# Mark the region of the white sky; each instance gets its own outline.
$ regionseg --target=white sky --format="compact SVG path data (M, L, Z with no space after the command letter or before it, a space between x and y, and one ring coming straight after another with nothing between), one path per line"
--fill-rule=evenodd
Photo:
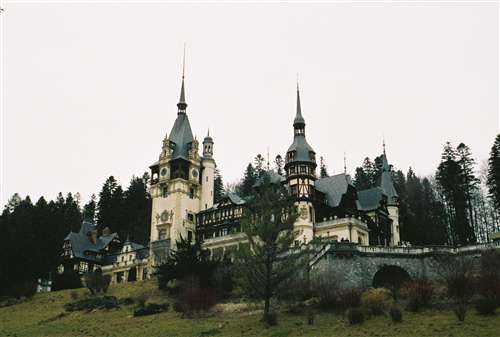
M406 171L410 165L420 176L435 172L445 140L469 145L477 162L487 158L499 125L498 5L494 3L410 3L262 4L219 4L111 3L43 4L3 1L1 17L2 62L1 190L2 206L14 192L37 199L41 194L52 200L58 192L80 192L85 203L92 192L98 194L105 179L112 174L126 187L132 175L140 175L157 159L165 133L170 131L177 113L183 42L187 42L186 96L192 129L201 141L209 126L215 142L215 158L226 183L240 178L246 165L258 153L284 154L292 140L292 122L295 111L295 91L296 73L300 74L301 98L307 138L319 156L324 156L330 173L340 173L343 169L343 151L347 152L348 171L352 173L365 156L374 157L381 152L382 135L385 135L390 163Z

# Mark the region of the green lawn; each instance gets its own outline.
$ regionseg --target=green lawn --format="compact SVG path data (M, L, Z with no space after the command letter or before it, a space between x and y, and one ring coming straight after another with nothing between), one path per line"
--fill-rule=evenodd
M36 337L51 336L71 337L82 336L135 336L148 337L161 336L165 337L176 336L264 336L275 337L298 336L318 337L323 336L408 336L423 337L428 336L437 337L460 336L467 337L492 336L500 336L500 315L489 317L478 316L473 309L469 309L465 323L459 323L451 311L426 311L422 313L414 313L404 312L403 323L393 324L388 317L375 317L358 326L351 327L338 315L325 313L317 315L315 326L306 325L306 317L280 313L278 327L266 328L259 322L260 314L254 310L229 313L215 313L206 318L198 319L181 319L179 314L171 310L167 313L137 318L132 317L133 306L123 306L119 309L106 311L96 311L88 313L78 312L65 313L63 305L70 301L70 290L44 294L38 294L32 299L13 306L0 308L0 336ZM156 289L152 281L111 287L109 293L119 298L128 297L135 297L145 292L150 293L150 301L158 303L166 301ZM78 289L80 298L88 292L84 289Z

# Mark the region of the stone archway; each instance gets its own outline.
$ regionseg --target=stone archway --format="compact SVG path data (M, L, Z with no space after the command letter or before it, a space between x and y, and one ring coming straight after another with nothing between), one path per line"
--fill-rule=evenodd
M391 289L399 289L403 284L411 279L409 273L404 269L398 266L392 265L384 265L376 272L373 278L372 284L375 288L379 287L383 287Z

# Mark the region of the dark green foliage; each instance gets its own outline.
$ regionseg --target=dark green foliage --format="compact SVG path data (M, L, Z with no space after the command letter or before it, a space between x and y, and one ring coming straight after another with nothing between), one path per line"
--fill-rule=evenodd
M315 313L313 308L308 308L307 313L308 326L309 325L314 325L315 317Z
M214 189L214 194L213 192L214 199L214 203L218 203L221 200L225 193L222 177L222 176L219 169L215 169Z
M326 164L324 162L324 158L322 157L320 157L320 178L324 178L329 176L327 170Z
M214 272L219 263L218 261L210 260L210 253L207 249L202 249L202 242L197 239L194 243L190 240L187 240L181 237L176 243L177 250L172 251L166 262L158 267L157 273L158 279L158 284L160 289L174 291L176 290L169 287L169 283L175 280L179 282L189 283L190 287L208 288L213 287L213 279Z
M284 174L283 169L284 165L284 161L281 155L277 155L275 158L275 167L276 171L279 175L283 175Z
M224 258L216 267L212 277L213 278L212 283L215 289L216 293L218 299L228 298L231 294L234 288L233 265L231 261Z
M474 177L471 171L473 163L468 150L465 145L461 144L458 153L448 141L444 148L440 164L436 173L436 179L443 197L446 202L451 242L455 244L463 245L473 243L476 241L475 235L469 212L469 207L470 201L468 196L474 188Z
M197 313L203 312L208 310L215 305L216 301L216 297L215 290L211 288L190 287L186 287L183 291L181 295L181 300L180 302L182 311L185 315L190 316Z
M454 313L455 313L459 321L463 322L465 319L467 310L467 306L463 303L459 303L454 309Z
M110 283L111 279L111 275L103 275L101 269L97 268L95 271L86 273L84 277L85 286L88 288L92 295L102 293L106 293Z
M477 312L481 315L494 315L496 311L496 310L499 306L498 301L494 298L479 298L475 304L475 305Z
M22 201L18 197L12 198L0 217L0 230L2 234L0 238L0 295L14 295L19 294L19 288L24 284L36 284L38 278L49 278L49 272L54 270L60 260L60 253L64 236L68 233L70 226L75 224L80 217L78 207L72 196L68 195L67 201L59 194L57 201L48 203L42 196L34 206L29 197Z
M264 173L265 172L265 168L264 165L265 161L264 157L260 154L256 154L258 155L254 158L254 162L255 172L257 177L261 177Z
M238 282L247 296L263 299L265 304L264 309L264 316L269 314L271 298L275 297L287 280L299 270L300 256L295 252L291 252L290 248L295 238L293 231L293 225L297 217L296 211L293 201L283 186L270 183L269 179L265 179L249 200L241 218L242 228L249 242L248 246L241 246L236 255L236 265Z
M183 307L181 303L181 302L178 301L174 303L173 308L175 312L183 312Z
M277 313L274 311L270 311L272 312L269 312L263 316L262 321L268 325L269 326L276 326L278 323Z
M400 308L396 306L392 306L389 311L389 312L392 322L397 323L403 322L402 321L402 312Z
M257 180L257 175L256 171L251 163L249 163L244 173L244 176L241 182L236 188L236 193L242 197L245 197L251 195L253 191L253 187L255 184Z
M490 156L488 162L487 183L489 195L493 201L496 207L497 211L500 210L500 134L498 134L495 139L495 141L491 149Z
M91 199L88 203L84 205L83 212L83 219L92 223L96 222L95 221L96 215L97 202L96 204L96 195L92 193Z
M52 274L52 290L54 291L66 289L73 289L82 287L81 278L79 274L73 270L69 270L61 274L56 273Z
M158 304L152 303L150 303L143 307L140 307L134 310L133 315L135 317L145 316L166 312L169 310L169 303Z
M130 297L125 297L127 298L121 298L118 300L118 304L121 305L131 305L135 303L134 299Z
M107 310L115 308L119 308L119 306L117 298L113 296L104 296L102 297L92 297L65 304L64 308L67 311L87 311L107 309Z
M358 308L352 308L347 310L347 318L350 325L354 325L363 323L365 319L364 314L362 310Z

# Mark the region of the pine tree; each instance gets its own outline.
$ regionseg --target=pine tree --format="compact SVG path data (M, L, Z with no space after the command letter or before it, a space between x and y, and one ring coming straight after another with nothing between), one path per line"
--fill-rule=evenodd
M256 171L251 163L249 163L245 171L243 180L236 190L237 190L238 194L243 197L249 196L252 192L257 179L257 175Z
M284 160L283 159L281 156L281 155L278 154L275 158L275 165L276 171L279 175L283 175Z
M101 230L106 227L109 227L112 231L116 231L122 238L127 235L127 229L123 227L123 191L113 176L110 176L105 182L101 191L99 194L98 208L97 221L98 225Z
M290 254L290 249L296 236L292 228L297 216L293 200L282 186L271 184L267 178L249 200L241 218L242 228L249 242L249 246L242 246L237 252L237 273L240 285L248 296L264 299L264 320L268 317L270 310L270 301L279 292L285 281L298 272L299 260L295 254Z
M133 176L129 186L125 192L121 201L119 195L119 189L117 188L118 193L114 198L118 208L122 207L123 216L121 218L122 224L118 230L119 234L122 238L128 237L135 242L146 244L150 236L151 210L152 205L150 196L148 189L149 173L144 173L142 177L137 177Z
M439 185L445 204L448 216L448 221L451 238L451 243L464 245L475 241L473 228L470 224L468 217L468 213L466 189L464 183L464 176L462 168L460 164L456 150L447 142L444 148L441 161L436 174L436 180Z
M362 167L357 167L355 171L354 184L354 185L358 191L365 190L371 188L371 181L370 179Z
M465 194L465 195L469 217L469 223L472 225L467 228L471 229L476 228L475 224L475 220L476 216L474 212L474 207L473 202L474 196L477 192L479 184L479 179L475 176L474 171L475 163L469 148L463 143L460 143L457 148L457 158L460 168L461 168L462 188ZM476 230L468 234L470 242L476 242L475 235Z
M225 193L223 181L222 176L219 169L215 169L214 189L214 203L218 203L223 197Z
M82 215L79 209L77 201L73 197L71 191L67 196L65 200L63 208L64 210L64 221L66 225L66 228L70 228L72 232L77 232L80 228L82 219Z
M493 145L491 149L490 156L488 162L488 169L486 183L488 188L489 196L492 200L496 208L498 215L500 216L500 159L500 134L498 134Z
M97 204L96 203L96 195L92 194L90 201L86 204L84 205L83 212L83 219L90 222L94 223L95 221Z
M254 159L255 170L257 177L261 177L265 171L264 165L265 161L264 157L260 154L257 154L257 155Z
M324 159L321 155L320 160L320 178L324 178L329 176L327 170L326 164L324 163Z

